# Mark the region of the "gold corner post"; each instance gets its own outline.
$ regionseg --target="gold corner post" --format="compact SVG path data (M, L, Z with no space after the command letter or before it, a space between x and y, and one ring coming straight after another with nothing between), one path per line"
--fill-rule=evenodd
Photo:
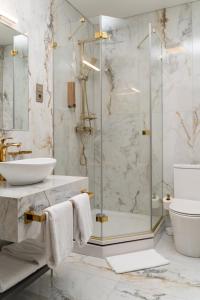
M109 36L108 32L104 32L98 31L100 32L95 32L95 39L109 39L110 36Z

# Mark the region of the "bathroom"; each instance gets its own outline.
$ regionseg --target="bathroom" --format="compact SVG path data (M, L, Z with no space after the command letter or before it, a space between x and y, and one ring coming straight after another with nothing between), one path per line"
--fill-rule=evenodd
M17 0L0 0L0 180L0 299L14 299L119 300L123 299L166 300L200 300L200 241L198 235L200 208L198 200L200 157L200 1L174 0L157 1L141 0L108 1L74 0L37 0L33 1ZM74 215L66 219L61 217L56 222L55 228L67 226L58 236L62 237L61 244L71 249L61 263L52 266L52 262L33 264L30 260L30 254L35 248L29 245L35 240L47 238L44 233L50 223L47 217L52 208L63 205L63 216L68 202L73 214L76 207L73 201L76 197L87 199L89 216L83 223L92 222L92 232L83 245L73 242ZM28 254L19 246L29 240ZM8 251L19 251L16 257Z

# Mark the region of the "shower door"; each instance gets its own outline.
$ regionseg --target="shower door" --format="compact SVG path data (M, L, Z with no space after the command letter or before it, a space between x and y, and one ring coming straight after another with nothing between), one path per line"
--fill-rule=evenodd
M100 18L100 32L106 33L106 37L99 42L101 69L100 90L101 100L99 109L100 120L97 120L97 133L95 139L95 167L100 162L101 166L96 174L95 183L95 189L96 199L99 198L99 206L104 217L101 224L102 240L110 240L121 237L129 237L151 231L151 149L150 126L150 84L149 80L150 76L149 59L149 42L147 41L138 49L138 45L148 31L148 26L141 27L138 23L137 19L120 19L102 16ZM99 190L100 196L96 195Z
M82 17L65 1L57 8L54 22L55 31L54 36L57 46L54 51L54 154L57 159L55 174L79 176L89 176L89 190L94 192L95 196L91 203L94 223L93 243L112 242L120 238L127 240L151 232L159 221L162 215L162 207L161 203L162 193L162 80L161 42L156 34L149 24L149 20L144 16L122 19L103 16L82 22ZM76 87L76 107L70 108L66 104L68 82L74 82ZM87 131L77 131L83 123L91 127L91 133ZM71 9L73 13L73 18L67 21L65 17ZM83 111L83 99L87 98L85 111ZM88 62L83 68L83 60ZM87 84L81 85L85 79ZM87 117L93 115L92 119Z
M162 212L163 184L163 118L162 95L162 43L156 28L153 28L152 24L149 24L150 60L150 99L151 111L150 109L151 117L151 133L152 155L152 214L152 231L156 227L160 220L161 220L163 211Z

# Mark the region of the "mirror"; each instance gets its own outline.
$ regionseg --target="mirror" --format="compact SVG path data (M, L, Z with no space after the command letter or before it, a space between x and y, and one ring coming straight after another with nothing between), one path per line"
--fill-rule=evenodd
M29 91L28 68L28 40L27 36L13 29L2 23L0 23L0 128L4 130L28 130L28 105Z

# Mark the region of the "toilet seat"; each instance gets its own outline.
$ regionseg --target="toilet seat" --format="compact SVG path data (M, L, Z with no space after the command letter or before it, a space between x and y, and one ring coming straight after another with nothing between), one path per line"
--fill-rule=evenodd
M200 201L195 200L179 199L174 199L172 203L170 204L169 209L171 212L179 215L191 217L199 217L200 219Z

